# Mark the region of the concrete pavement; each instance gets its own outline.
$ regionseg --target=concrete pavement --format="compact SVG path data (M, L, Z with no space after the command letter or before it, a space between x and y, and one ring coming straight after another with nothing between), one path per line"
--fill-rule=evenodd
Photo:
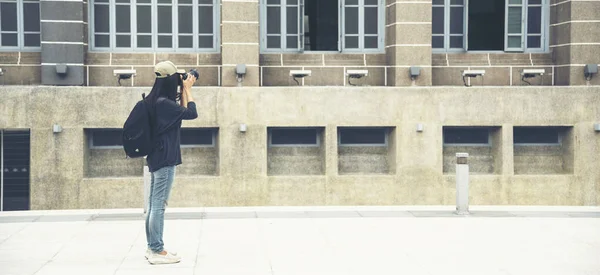
M528 207L488 206L471 207L473 215L466 217L453 215L453 206L400 206L396 207L261 207L239 208L168 208L164 238L167 249L176 250L184 259L178 264L152 267L144 258L146 243L142 209L38 211L0 213L0 275L96 274L117 275L147 274L268 275L335 275L374 274L446 275L450 274L501 275L596 275L600 274L600 207Z

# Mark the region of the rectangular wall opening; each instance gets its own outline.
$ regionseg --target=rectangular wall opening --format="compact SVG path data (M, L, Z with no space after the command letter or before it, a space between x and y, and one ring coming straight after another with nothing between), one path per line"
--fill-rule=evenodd
M141 158L131 159L126 157L125 151L123 150L122 135L123 131L119 128L97 128L93 129L85 129L86 143L86 147L84 161L84 173L86 177L93 178L116 177L143 177L143 168L145 164L145 159Z
M84 168L86 177L94 178L111 177L139 177L143 176L143 168L146 164L145 158L135 158L137 159L126 158L122 143L122 129L115 128L105 129L86 129L87 145ZM217 128L182 128L180 137L182 164L177 167L177 175L191 176L196 175L207 175L211 176L218 175L218 163Z
M393 127L340 127L338 130L338 174L391 174L395 173L395 135Z
M470 173L475 174L492 174L500 172L501 162L500 149L501 145L500 138L500 127L463 127L443 126L443 173L451 174L456 172L456 153L469 153L469 158L468 160Z
M325 175L325 156L324 127L268 127L268 155L267 159L268 169L268 175Z
M514 174L568 174L573 173L574 151L574 147L572 127L564 127L514 127L513 133L514 147Z
M177 167L177 175L194 176L198 175L211 176L215 176L219 175L218 132L218 128L181 128L181 144L182 164Z

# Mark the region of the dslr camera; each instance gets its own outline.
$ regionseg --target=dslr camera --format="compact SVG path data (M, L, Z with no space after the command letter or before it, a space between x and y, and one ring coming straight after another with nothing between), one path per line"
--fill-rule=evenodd
M182 77L183 80L186 80L189 74L193 75L197 80L199 77L199 72L195 69L191 69L187 74L183 74Z

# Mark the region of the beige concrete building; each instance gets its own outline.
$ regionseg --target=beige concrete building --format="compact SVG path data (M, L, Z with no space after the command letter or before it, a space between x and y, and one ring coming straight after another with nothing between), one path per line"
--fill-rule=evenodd
M600 193L600 77L594 72L600 60L600 1L550 0L411 0L405 1L361 0L126 0L64 1L0 0L0 78L1 190L2 210L141 207L143 203L143 159L126 159L120 144L120 128L142 93L148 93L154 79L153 65L167 59L186 69L197 68L202 76L193 92L198 104L199 119L185 122L182 134L184 165L179 165L170 206L339 205L455 204L454 153L470 153L471 204L599 205ZM238 64L245 68L245 73L237 74Z

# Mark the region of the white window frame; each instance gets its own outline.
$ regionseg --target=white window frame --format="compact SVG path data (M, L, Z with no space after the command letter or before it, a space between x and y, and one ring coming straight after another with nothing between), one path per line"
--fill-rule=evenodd
M468 0L464 0L463 5L451 4L451 0L444 0L444 5L437 5L433 4L432 9L435 7L444 7L444 31L443 35L436 34L431 36L444 36L444 48L432 48L432 52L444 52L442 53L451 52L465 52L468 47ZM450 23L451 7L460 7L463 6L463 48L450 48L450 36L459 36L461 35L450 35Z
M391 131L389 127L339 127L338 130L338 146L341 147L387 147L389 143L389 134ZM342 143L342 139L341 141L342 135L342 130L346 130L345 129L368 130L383 130L384 132L384 143Z
M212 0L213 14L213 48L199 48L199 36L210 36L210 34L200 34L198 28L198 6L209 6L205 4L199 4L199 0L192 0L192 4L184 3L180 4L178 0L172 0L171 4L163 3L158 3L158 0L151 0L151 3L138 3L134 0L129 3L116 3L116 0L109 0L109 15L110 13L109 33L99 33L101 34L110 34L110 47L95 47L94 16L94 0L90 0L88 7L89 17L89 47L91 52L147 52L151 53L158 52L193 52L216 53L220 52L220 1L216 0ZM116 12L116 5L129 5L131 14L130 19L131 28L130 32L131 42L131 47L127 48L123 47L116 47L116 22L115 18ZM179 25L178 16L178 10L179 6L191 6L193 19L193 32L191 35L193 38L193 44L192 48L179 48L178 41L179 34L177 30ZM145 6L151 6L152 18L151 34L152 40L152 47L148 48L137 47L137 34L147 35L150 33L137 33L137 9L138 5ZM158 47L158 21L156 17L158 10L158 6L170 6L172 14L172 47L168 48ZM183 35L189 36L187 33Z
M549 0L542 0L541 5L537 4L533 4L529 5L529 0L522 0L522 4L509 4L509 0L505 0L505 17L504 22L505 26L504 41L504 50L500 51L474 50L468 50L468 28L469 0L464 0L464 13L463 18L464 22L463 27L464 40L462 49L456 48L449 48L450 38L450 6L451 0L444 0L444 48L432 48L432 52L437 53L469 52L474 53L502 52L511 53L544 53L549 51L549 47L550 15L550 7ZM521 32L522 46L518 48L508 48L508 10L509 6L522 6L522 17ZM528 7L541 6L541 48L527 48L527 39L529 35L527 32L528 17ZM439 7L441 5L432 5L435 6ZM451 5L454 6L461 6L459 5Z
M270 52L303 52L304 36L304 28L303 19L300 19L304 12L304 0L298 0L297 5L288 5L286 0L281 0L280 4L276 5L272 4L267 4L267 0L261 0L260 5L260 17L261 47L261 51ZM298 17L299 18L297 32L298 30L298 48L294 49L295 48L287 49L287 8L289 7L297 7ZM280 34L276 35L269 35L267 32L267 11L268 7L280 7L280 19L282 23L280 27ZM267 36L280 36L280 43L281 47L277 49L267 49Z
M280 5L267 5L267 0L260 0L260 49L261 53L301 53L305 52L314 53L380 53L385 52L385 0L378 0L378 35L378 48L368 49L364 49L364 11L365 7L364 0L358 0L358 5L351 5L352 8L358 6L359 12L359 48L345 48L345 6L346 8L345 0L338 0L338 51L312 51L304 49L305 40L304 17L305 0L298 0L298 5L287 5L287 0L281 0ZM272 7L276 6L280 8L281 32L279 35L282 39L281 48L267 48L267 6ZM286 49L287 25L287 20L286 15L288 6L293 7L298 6L298 26L299 32L297 49Z
M0 52L14 51L33 52L37 52L41 51L41 1L27 0L0 0L0 3L16 3L17 17L17 31L0 31ZM39 31L35 32L28 31L24 31L24 3L31 3L38 4L38 8L40 9L40 26ZM17 46L1 46L2 39L1 34L8 34L17 34ZM25 34L38 34L40 37L40 46L24 46L24 40Z
M269 127L268 130L268 147L319 147L321 146L320 135L321 132L319 127ZM273 144L272 141L272 134L273 130L315 130L316 139L316 143L314 144Z
M181 144L180 147L183 148L215 148L216 146L216 140L218 129L219 128L181 128L181 135L186 129L193 130L210 130L211 132L212 139L211 144L185 144L187 145Z

